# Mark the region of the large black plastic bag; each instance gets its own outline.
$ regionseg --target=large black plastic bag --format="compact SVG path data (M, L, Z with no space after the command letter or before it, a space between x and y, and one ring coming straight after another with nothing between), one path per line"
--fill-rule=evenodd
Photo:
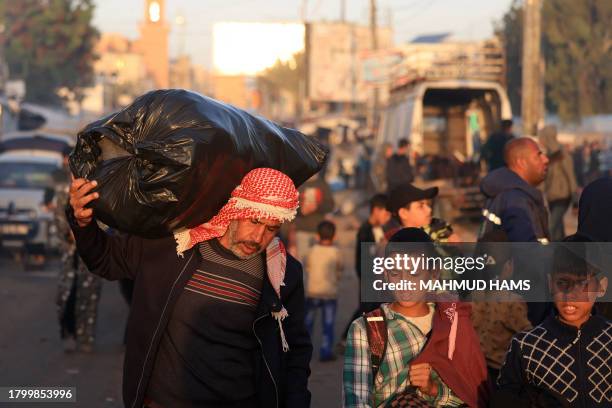
M95 216L104 223L121 231L153 238L167 235L181 227L194 227L212 218L228 200L231 192L251 169L262 167L270 167L281 171L291 177L297 187L319 171L327 156L327 150L315 141L295 130L281 127L265 119L254 116L227 104L184 90L156 90L141 96L125 109L90 124L79 132L77 144L70 157L70 167L75 176L97 181L100 198L92 202Z

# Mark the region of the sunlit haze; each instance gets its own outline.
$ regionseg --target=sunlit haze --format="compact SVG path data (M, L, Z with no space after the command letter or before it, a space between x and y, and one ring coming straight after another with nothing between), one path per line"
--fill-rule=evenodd
M182 50L190 55L194 62L212 68L213 64L213 24L221 22L252 22L273 23L295 21L336 21L340 19L340 0L197 0L166 0L163 18L170 24L170 53L174 58ZM493 35L493 22L501 19L513 0L377 0L379 25L392 24L396 44L406 42L418 35L431 33L452 32L457 38L471 40L481 39ZM137 38L145 4L145 0L96 0L94 23L101 32L116 32L131 38ZM365 25L369 23L369 0L345 0L346 7L345 20ZM248 41L247 36L241 41Z
M230 75L239 74L254 74L274 64L277 59L284 61L290 60L293 54L304 49L304 25L296 23L216 23L213 27L213 56L214 70L219 73Z

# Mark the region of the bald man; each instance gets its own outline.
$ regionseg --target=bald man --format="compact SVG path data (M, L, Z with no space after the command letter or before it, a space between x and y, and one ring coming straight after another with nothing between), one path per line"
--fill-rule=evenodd
M536 187L545 180L548 164L548 159L534 140L526 137L510 140L504 147L504 158L506 165L489 173L483 180L481 184L481 190L488 198L483 211L484 221L480 233L481 237L492 229L499 228L504 229L510 242L548 242L550 238L548 226L548 211L542 194Z
M481 182L481 190L487 198L483 213L484 219L479 236L480 239L492 231L502 229L510 242L549 242L550 236L548 225L548 209L542 193L536 187L545 180L548 164L548 158L532 138L523 137L509 141L504 148L504 160L506 165L491 172ZM538 293L547 293L546 281L539 272L533 269L532 260L540 255L537 251L532 256L528 251L538 249L531 247L522 247L522 256L514 259L515 279L529 279L531 283L531 295ZM528 317L533 326L540 324L551 312L551 304L542 302L527 302Z

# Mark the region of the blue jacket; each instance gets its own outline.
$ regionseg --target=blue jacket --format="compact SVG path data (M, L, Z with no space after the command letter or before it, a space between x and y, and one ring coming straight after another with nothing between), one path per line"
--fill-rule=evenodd
M83 229L76 225L71 211L67 211L79 253L91 272L109 280L128 278L135 281L133 300L129 317L123 379L123 396L125 408L142 408L160 341L171 316L171 312L187 282L201 262L201 255L195 248L185 252L183 258L177 257L175 240L171 237L156 239L146 239L135 236L108 236L93 222ZM312 352L312 345L304 324L304 292L301 264L288 254L284 284L281 288L281 300L290 315L282 322L290 350L283 353L277 323L270 312L279 310L280 301L266 276L264 280L261 297L252 331L261 345L256 357L256 384L261 407L281 408L286 407L309 408L311 395L307 387L310 371L309 364Z
M550 240L548 225L548 210L542 193L530 185L507 167L502 167L489 173L482 181L480 187L482 192L487 198L483 212L484 219L479 236L481 237L492 229L499 227L505 231L510 242L530 242Z

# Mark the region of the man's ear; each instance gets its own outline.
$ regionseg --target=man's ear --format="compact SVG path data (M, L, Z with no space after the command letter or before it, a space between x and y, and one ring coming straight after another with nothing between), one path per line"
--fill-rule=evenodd
M398 210L398 215L401 221L409 217L409 206L407 207L403 207Z
M608 278L604 276L605 277L600 278L599 281L599 290L597 296L597 298L600 298L605 296L607 290L608 284Z

